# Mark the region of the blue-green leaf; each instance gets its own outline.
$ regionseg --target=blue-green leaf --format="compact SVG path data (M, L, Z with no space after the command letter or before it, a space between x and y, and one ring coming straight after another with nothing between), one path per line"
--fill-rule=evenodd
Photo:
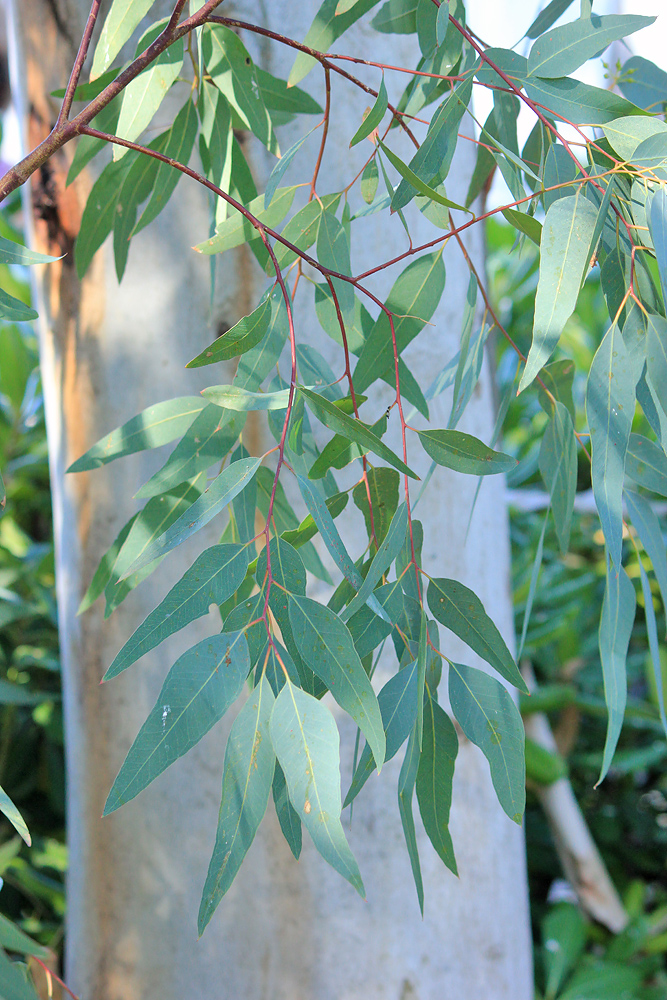
M31 837L26 824L19 810L4 790L0 786L0 810L16 830L27 845L31 846Z
M240 694L251 666L246 639L243 632L221 634L202 640L179 658L169 672L157 701L132 746L108 796L104 811L106 816L133 798L175 761L196 745L229 708Z
M622 726L627 697L626 656L635 616L636 600L634 587L621 565L610 566L608 562L606 585L599 631L599 644L604 682L605 696L609 717L601 771L597 784L603 780L609 770Z
M331 712L319 701L286 681L275 703L270 720L270 733L275 752L286 779L291 803L309 832L318 851L328 863L353 885L363 898L365 894L357 863L348 845L340 819L341 807L339 744L338 730Z
M276 811L282 832L296 860L300 857L302 845L302 828L300 820L290 801L284 774L280 765L276 762L273 784L273 798Z
M209 255L225 251L260 238L260 232L244 215L234 210L231 215L216 227L216 232L211 238L195 246L197 252ZM274 228L285 218L291 207L297 187L292 186L278 189L269 207L265 208L263 194L254 199L245 207L254 218L268 228Z
M526 32L526 37L533 39L537 38L544 32L548 30L561 15L566 11L574 0L550 0L546 7L539 13Z
M572 419L565 405L556 400L551 418L544 433L540 450L539 461L540 471L550 496L557 536L561 553L565 553L568 548L577 481L577 452Z
M421 912L423 913L424 903L423 884L412 809L413 795L419 767L420 753L416 729L416 725L412 730L399 776L398 787L398 802L402 825Z
M16 264L29 265L52 262L62 258L51 256L33 251L11 240L0 236L0 263L5 264Z
M106 17L95 49L90 76L91 80L98 78L110 65L153 5L156 0L114 0Z
M482 750L489 763L492 781L502 807L510 819L520 825L525 807L525 738L522 720L514 701L502 684L484 672L462 664L450 663L449 678L449 691L452 710L465 735Z
M36 992L30 984L20 967L9 959L4 950L0 947L0 994L4 1000L38 1000Z
M639 485L663 496L667 497L667 457L662 449L654 442L638 434L632 433L630 438L627 452L625 470L627 475Z
M454 851L448 827L455 762L458 751L458 739L454 726L446 713L427 689L424 710L424 720L422 749L416 781L417 798L424 827L434 848L445 864L454 874L458 874Z
M531 77L526 80L524 85L527 96L538 104L549 109L550 113L557 119L579 125L585 124L601 126L612 120L628 115L641 114L641 109L609 90L588 85L572 78L546 79Z
M646 498L632 491L625 489L625 496L630 519L638 534L644 548L651 561L652 566L661 591L663 607L667 609L667 555L659 520L650 503Z
M194 368L222 361L226 361L245 353L257 345L264 337L268 329L271 316L271 303L267 296L253 312L244 317L186 365L187 368Z
M284 409L288 404L290 393L289 389L263 393L259 392L253 392L235 385L219 385L202 390L202 395L220 407L241 412L261 410L277 410Z
M363 607L379 582L396 558L404 542L408 525L408 517L407 506L404 502L397 510L392 519L389 529L376 554L357 594L340 615L345 622Z
M419 438L427 454L438 464L462 473L481 476L506 472L515 467L517 463L514 457L492 450L477 438L461 431L443 429L433 430L419 431Z
M350 142L350 148L357 144L365 138L378 127L387 109L388 103L388 98L383 75L377 98L372 108L366 116Z
M610 44L654 22L656 18L637 15L610 14L602 17L594 15L589 18L580 19L557 27L534 42L528 58L528 75L546 78L567 77L586 61L601 54Z
M222 795L215 844L203 890L198 919L198 933L202 934L215 909L231 885L250 847L265 812L274 776L275 756L270 737L269 724L274 698L269 682L263 677L251 693L232 726L225 753L222 786Z
M268 208L283 176L292 161L310 135L321 126L317 125L296 141L282 156L272 171L267 182L265 190L265 208Z
M345 32L348 28L377 4L380 0L359 0L344 12L338 13L337 9L339 0L323 0L305 37L304 44L310 48L324 52L329 51L331 44ZM316 64L315 60L305 53L299 51L288 78L288 86L291 87L300 82Z

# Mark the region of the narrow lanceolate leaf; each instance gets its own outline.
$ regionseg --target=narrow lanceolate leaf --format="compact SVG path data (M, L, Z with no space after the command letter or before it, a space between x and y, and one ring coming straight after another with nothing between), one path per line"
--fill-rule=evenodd
M639 559L640 576L645 609L646 626L658 704L658 709L664 732L667 734L667 718L665 711L664 683L654 604L651 588L647 573Z
M0 984L3 1000L37 1000L37 995L34 989L27 980L26 976L18 964L10 960L4 950L0 947Z
M646 352L647 375L649 383L658 399L663 410L667 415L667 321L663 316L648 314L647 321ZM665 279L663 288L667 289L667 258L665 264ZM667 251L667 242L665 247Z
M309 832L318 851L329 864L353 885L363 898L365 893L357 863L347 842L340 818L341 806L339 735L335 721L329 710L316 699L286 681L275 703L270 720L270 733L275 752L286 779L291 803Z
M455 762L458 751L458 739L454 726L446 713L427 690L424 708L424 719L422 749L416 781L417 798L424 827L434 848L445 864L454 874L458 874L454 851L448 827Z
M567 77L586 61L600 54L612 43L654 22L655 18L638 15L613 14L605 16L592 15L590 19L583 18L555 28L543 35L534 42L528 58L528 75L546 78Z
M572 4L573 0L551 0L544 9L539 13L526 32L526 37L533 39L538 38L541 34L549 29L554 23L568 8Z
M403 830L421 911L423 916L424 902L423 885L412 807L414 790L419 766L420 754L416 730L416 725L412 730L399 776L398 787L398 802Z
M520 392L527 387L550 358L556 347L565 323L575 308L581 284L590 262L589 250L598 212L581 190L577 194L555 200L548 209L542 229L539 279L536 295L533 340L519 388Z
M67 472L81 472L96 468L116 459L143 450L155 448L168 443L183 435L201 410L206 406L206 402L199 397L180 397L149 407L93 445L86 453L69 466Z
M323 0L304 40L304 44L310 48L323 52L329 51L332 43L344 33L351 25L375 6L380 0L359 0L343 12L337 12L339 0ZM292 87L300 82L316 64L315 60L305 53L300 52L297 56L288 79L288 86Z
M282 832L296 860L300 857L302 845L302 828L300 819L290 801L284 774L280 765L276 762L273 784L273 798L276 811Z
M218 904L230 887L250 847L265 812L274 776L275 756L270 737L269 724L274 698L269 682L263 677L249 697L233 724L226 747L222 782L222 794L215 845L202 895L198 919L198 933L202 934Z
M383 467L376 467L367 469L366 482L362 481L355 486L352 493L354 504L363 513L366 530L369 538L374 534L377 544L381 545L386 536L395 513L398 507L400 476L394 469Z
M414 194L419 194L444 207L464 211L470 210L447 198L434 187L423 180L388 147L378 138L378 145L387 158L403 179L402 183L406 183L414 190Z
M375 103L368 113L350 141L350 147L352 147L371 134L379 125L387 109L388 103L388 98L383 75L381 83Z
M265 190L265 207L268 208L271 202L281 180L291 163L307 139L320 126L317 125L294 143L282 156L272 171L267 182Z
M662 599L663 607L667 609L667 556L659 520L647 498L627 489L624 493L630 519L638 534L644 548L651 561L655 576L659 583Z
M26 824L19 810L4 790L0 786L0 810L16 830L27 845L31 846L31 837Z
M80 228L75 247L75 261L78 278L83 278L95 254L111 231L116 220L116 210L122 186L136 153L132 153L131 157L126 157L120 162L113 161L106 166L95 182L91 190L82 215Z
M417 661L402 669L387 682L377 696L386 736L386 762L393 758L410 734L414 726L417 712ZM375 769L375 763L370 747L366 744L362 752L343 806L344 809L352 802Z
M134 573L148 563L172 550L199 530L223 509L247 484L255 474L261 462L261 458L247 458L236 462L226 468L197 500L161 535L152 542L138 559L124 572L123 577Z
M575 124L603 125L620 117L641 114L641 109L613 92L586 84L572 78L545 79L530 77L525 81L524 88L529 98L550 111L555 118Z
M663 496L667 497L667 457L660 446L641 435L634 433L630 437L626 459L626 474L639 485Z
M130 38L133 33L156 0L114 0L103 25L95 51L90 76L91 80L96 79L109 67L123 46Z
M104 811L106 816L133 798L175 761L196 745L229 708L240 694L251 666L247 642L243 632L217 634L201 641L181 656L170 670L156 703L133 744L109 794Z
M0 237L0 263L7 264L18 264L29 265L52 262L61 258L55 257L33 251L21 245L3 237Z
M213 546L201 553L190 568L132 635L113 660L103 679L108 680L120 673L151 649L157 646L166 638L207 613L211 604L220 605L234 593L243 581L247 569L248 557L247 549L239 545L222 544Z
M38 944L31 938L20 930L18 926L6 917L0 914L0 947L22 955L31 955L46 961L52 958L53 953L50 948ZM34 993L31 1000L35 1000Z
M350 250L348 236L345 228L332 212L326 211L322 213L317 236L317 253L320 264L333 271L346 275L351 275ZM354 289L351 283L339 278L333 278L332 282L344 320L348 325L354 316Z
M407 506L404 502L398 509L393 517L388 531L374 558L361 586L357 594L341 614L341 618L345 621L362 608L372 594L375 588L398 555L403 545L408 525L408 517Z
M510 695L500 682L482 671L457 663L451 663L449 673L449 693L452 710L466 737L480 748L489 762L492 781L502 808L511 819L520 825L525 807L525 734L520 714Z
M250 391L234 385L213 386L202 390L202 395L220 407L241 412L247 411L284 409L288 404L290 393L289 389L263 393Z
M570 415L565 405L556 400L553 414L545 431L540 450L539 463L540 471L550 496L560 551L566 553L569 543L571 524L577 480L577 456L574 429Z
M506 679L521 691L528 692L526 685L503 639L492 620L488 617L480 600L473 592L458 581L442 578L431 580L428 590L427 599L430 610L438 621L453 632Z
M118 121L117 136L132 141L136 140L150 123L167 93L178 77L183 64L183 39L173 43L163 52L143 71L129 83L123 92L121 108ZM142 37L137 47L137 54L149 46L163 29L165 24L153 25ZM121 159L129 152L126 147L114 145L113 155L115 162Z
M611 764L621 730L627 698L626 656L635 616L636 600L634 587L622 566L608 566L606 585L599 631L599 643L604 682L605 696L608 712L608 724L601 771L597 785L605 778Z
M364 734L372 749L379 771L385 759L386 743L380 710L375 693L354 646L350 633L341 619L325 606L306 597L291 595L289 601L289 616L295 643L303 660L324 682L337 702L354 720Z
M503 453L494 451L474 436L460 431L440 429L420 431L419 438L426 452L438 464L462 473L480 476L506 472L515 467L517 463L516 459Z
M19 299L7 293L4 289L0 289L0 319L11 322L28 322L38 318L38 313L33 309L27 306ZM103 238L107 235L108 229Z
M369 450L386 461L400 472L409 476L414 479L420 478L409 467L362 422L346 414L337 406L323 396L299 385L299 391L305 398L310 408L322 423L333 431Z
M586 390L586 409L591 438L592 460L591 474L593 490L607 546L615 568L620 568L622 541L622 494L624 467L635 405L635 386L628 354L620 329L614 323L605 336L592 361Z
M195 246L196 251L207 255L219 253L260 238L260 230L237 210L231 210L231 215L216 228L216 233L209 239ZM277 189L269 207L265 207L263 194L245 206L254 219L267 228L275 228L285 218L291 207L296 189L295 186Z
M198 121L195 103L189 98L176 116L172 127L169 132L167 143L164 154L186 166L189 162L198 128ZM160 162L151 196L132 232L133 237L158 216L169 200L182 175L181 171L164 162Z

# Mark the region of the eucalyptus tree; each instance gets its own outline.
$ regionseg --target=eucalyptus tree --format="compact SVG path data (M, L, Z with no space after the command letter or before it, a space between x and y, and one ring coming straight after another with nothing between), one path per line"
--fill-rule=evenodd
M42 350L55 498L70 790L70 982L85 995L105 997L209 995L276 996L419 996L441 991L501 1000L532 995L521 824L525 795L524 727L508 688L526 690L513 656L502 479L516 459L497 449L506 399L496 417L485 354L492 336L508 336L484 288L482 221L496 211L541 252L532 344L517 346L517 390L536 392L547 419L538 459L562 551L567 552L580 449L586 455L606 545L607 582L600 626L600 652L610 718L601 780L610 766L625 706L625 658L635 607L635 587L623 569L623 517L628 517L665 594L667 561L650 495L665 492L666 243L664 73L634 56L617 73L621 95L571 78L582 64L654 19L637 14L597 17L584 1L578 19L553 27L570 2L552 0L512 50L488 47L468 24L463 0L327 0L319 5L228 6L219 0L161 5L149 0L114 0L98 34L101 6L28 0L14 7L16 66L24 69L29 153L0 183L2 199L31 177L36 245L56 258L42 269ZM588 373L585 406L574 405L574 365L558 345L591 266L599 266L611 322ZM486 212L482 197L495 170L510 189L506 205ZM487 121L475 123L471 95L480 86L494 95ZM533 117L529 139L520 147L516 121L522 107ZM646 603L652 653L659 664L652 600ZM2 309L21 309L3 292Z

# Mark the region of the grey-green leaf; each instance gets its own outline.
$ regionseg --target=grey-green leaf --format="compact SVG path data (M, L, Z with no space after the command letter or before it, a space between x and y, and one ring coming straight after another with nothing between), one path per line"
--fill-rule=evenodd
M105 19L95 50L90 76L91 80L96 79L109 67L125 43L131 36L156 0L114 0Z
M586 61L602 53L609 45L654 22L655 18L638 15L611 14L606 16L593 16L564 24L543 35L534 42L528 58L528 75L546 78L567 77Z
M296 860L300 857L302 845L302 824L290 801L284 774L280 765L276 762L273 784L273 798L276 811L282 832Z
M389 529L376 554L357 594L347 606L341 614L341 618L346 621L364 606L382 577L387 571L398 555L403 545L408 525L408 515L407 506L404 502L398 508L391 521Z
M452 721L427 689L425 698L422 748L416 782L417 799L424 827L434 848L447 867L456 875L458 872L451 838L448 827L455 762L458 751L458 738Z
M375 103L355 133L350 143L350 148L357 144L365 138L378 127L387 109L388 103L388 98L383 75L381 83Z
M418 771L420 756L419 744L415 725L412 730L399 776L398 787L398 802L402 825L421 912L423 916L424 903L423 884L412 809L413 795Z
M627 697L626 658L635 615L636 600L634 587L622 566L608 566L606 585L599 631L599 644L604 682L605 696L608 712L608 723L601 771L597 785L604 779L611 764L622 726Z
M19 810L11 799L4 790L0 786L0 810L16 830L27 845L31 846L31 837L26 824Z
M515 458L490 448L474 436L460 431L443 429L433 430L419 431L419 438L426 452L438 464L462 473L480 476L506 472L515 467L517 463Z
M553 413L545 431L540 449L539 462L540 471L550 496L557 536L561 553L565 553L568 549L577 480L577 454L573 423L567 408L564 404L556 400Z
M627 452L625 470L627 475L639 485L663 496L667 497L667 457L660 446L641 435L633 433L630 438Z

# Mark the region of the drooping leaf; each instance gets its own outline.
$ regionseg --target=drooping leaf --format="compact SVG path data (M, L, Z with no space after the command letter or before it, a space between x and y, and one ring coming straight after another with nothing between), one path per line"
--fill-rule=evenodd
M91 80L97 79L111 64L152 6L155 0L114 0L106 17L95 49L90 76Z
M116 220L116 209L124 180L137 154L133 153L120 161L114 160L105 167L95 182L91 190L82 215L79 232L75 246L75 263L79 279L83 278L95 254L111 231Z
M0 810L16 830L27 845L31 846L31 836L24 820L19 810L4 790L0 786Z
M424 710L424 723L422 748L416 782L417 799L424 827L434 848L447 867L456 875L458 873L451 836L448 829L455 761L458 751L458 738L451 720L427 689Z
M4 1000L38 1000L37 995L18 965L10 960L4 950L0 947L0 992Z
M18 264L29 265L52 262L61 258L54 257L31 250L15 242L4 237L0 237L0 263L5 264Z
M195 246L195 251L208 255L220 253L260 238L259 230L240 212L234 210L230 217L216 227L216 233L209 239ZM297 187L286 187L278 189L273 198L269 207L265 208L263 194L254 199L246 206L248 213L264 226L271 229L276 227L285 218L291 207Z
M340 193L335 193L309 202L296 212L285 225L281 233L283 239L303 251L307 250L316 242L323 211L335 212L340 200ZM273 248L278 264L282 267L288 267L297 257L296 252L278 241ZM274 266L270 263L271 271Z
M324 211L319 224L317 239L317 254L320 264L333 271L347 275L351 275L350 249L348 236L345 228L332 212ZM354 289L350 283L339 278L333 278L332 283L344 320L348 322L354 312Z
M185 366L189 369L228 360L241 355L257 345L263 338L267 332L271 316L271 303L267 297L253 312L244 317Z
M419 438L426 452L438 464L462 473L481 476L509 471L517 465L516 460L511 456L495 451L470 434L454 430L432 430L419 431Z
M529 385L554 352L565 323L575 308L581 284L590 262L589 250L597 216L595 207L580 190L577 194L556 200L549 208L544 222L541 243L540 272L535 304L533 340L519 388L520 392Z
M377 544L381 545L385 538L398 505L399 488L400 478L396 470L384 467L368 468L366 476L368 490L364 480L353 488L353 496L354 504L363 513L366 529L369 539L374 532Z
M268 208L284 174L303 145L310 135L319 128L319 125L313 128L295 142L282 156L272 171L267 182L265 190L265 207Z
M457 663L450 663L449 678L449 693L452 710L465 735L482 750L489 763L492 781L502 808L513 822L521 823L525 806L525 779L524 730L520 714L510 695L501 683L482 671Z
M557 536L561 553L565 553L568 548L577 481L577 452L572 419L565 405L556 401L553 409L553 413L545 431L540 450L539 463L540 471L550 496Z
M585 124L601 126L614 119L629 115L642 113L640 109L611 91L586 84L572 78L546 79L531 77L526 80L524 85L527 96L536 103L547 108L556 119L579 125Z
M136 157L124 179L116 206L113 233L114 259L118 281L122 281L129 254L130 240L135 224L139 205L148 198L154 186L160 164L159 160L146 155ZM163 133L158 138L149 144L148 148L164 153L168 138L168 133Z
M373 19L372 25L375 30L384 33L394 33L405 34L416 33L416 11L420 0L388 0Z
M458 581L442 578L431 580L428 588L427 599L430 610L438 621L453 632L506 679L520 690L527 693L527 687L503 639L492 620L488 617L480 600L471 590Z
M100 440L83 455L68 467L67 473L87 471L101 466L117 458L124 457L142 450L155 448L172 441L184 434L197 415L207 404L199 397L180 397L151 406Z
M531 572L529 587L524 613L521 633L516 658L518 662L520 662L524 647L538 581L540 572L542 565L544 541L547 526L549 518L549 507L545 515L542 530L538 542Z
M207 613L211 604L221 605L234 593L244 579L248 562L247 548L237 545L221 544L213 546L199 555L193 564L127 641L112 662L103 679L108 680L120 673L151 649L157 646L169 636Z
M230 887L250 847L265 812L274 777L275 757L269 733L269 722L275 699L267 679L263 677L251 693L232 726L226 747L222 783L222 795L215 844L203 890L198 919L198 933L202 934L218 904Z
M358 867L347 842L340 819L341 803L339 751L339 735L335 720L325 705L287 681L275 702L270 721L270 733L275 752L286 779L291 803L310 834L318 851L329 864L353 885L362 897L365 893Z
M562 14L566 11L574 0L551 0L544 9L539 13L526 32L526 37L533 39L538 38L543 32L547 31Z
M584 18L557 27L543 35L534 42L528 58L528 75L544 78L554 78L567 77L588 60L599 55L612 43L652 23L655 18L629 14L613 14L604 16L592 15L590 19Z
M249 391L256 391L278 360L289 331L287 309L281 289L277 287L269 295L271 306L271 317L266 335L257 345L240 358L233 385Z
M635 483L661 495L667 497L667 457L662 449L654 442L641 435L634 433L630 435L626 459L625 470L627 474Z
M651 201L650 213L648 217L649 228L657 259L663 296L663 300L667 303L667 199L664 186L662 184L655 193Z
M290 389L279 390L274 392L253 392L235 385L212 386L202 391L202 395L218 406L239 412L263 410L276 410L283 409L287 406L290 394Z
M388 98L383 75L377 97L374 104L355 133L350 143L350 147L352 147L371 134L379 125L387 109L388 103Z
M165 155L187 166L190 159L197 130L197 114L194 102L188 99L176 116L169 132L166 146L164 150ZM166 205L183 173L168 164L161 161L158 165L157 173L151 196L140 218L134 227L132 234L134 236L157 217Z
M624 467L635 403L635 388L624 341L617 324L612 324L594 357L589 372L586 395L586 409L591 438L592 461L591 472L592 486L605 538L611 558L616 568L620 567L622 542L622 492Z
M287 81L277 77L256 66L255 74L264 103L276 125L286 120L291 120L292 116L299 114L319 115L323 114L323 108L308 92L295 86L288 86Z
M636 530L653 567L654 574L659 584L664 608L667 608L667 556L659 520L650 503L646 498L632 491L626 489L624 493L631 521Z
M618 82L619 88L627 99L639 107L650 112L656 112L661 110L664 104L664 96L667 83L667 74L654 63L640 56L633 55L623 64L621 77Z
M197 744L215 723L219 721L240 694L251 666L246 639L243 632L221 634L202 640L181 656L170 670L156 703L132 745L108 796L104 811L106 816L133 798L176 760Z
M423 916L424 901L423 884L412 807L414 790L419 766L420 754L417 736L416 727L412 728L398 782L398 802L402 825L421 912Z
M362 608L372 594L375 588L396 558L404 542L408 525L408 515L407 506L404 502L398 509L392 519L389 529L376 554L357 594L341 613L341 618L346 621Z
M324 682L338 703L355 721L369 742L379 770L384 762L386 749L384 730L376 696L355 649L349 632L341 619L328 608L309 598L293 595L289 599L289 616L295 642L302 658Z
M418 194L425 198L430 202L448 209L454 209L464 211L468 210L463 206L452 201L434 187L423 180L388 147L378 138L378 145L387 158L403 179L401 183L407 184L413 191L410 199ZM401 208L393 209L400 213Z
M627 699L626 657L635 614L636 600L634 587L622 566L617 565L611 567L608 562L606 584L599 630L599 644L608 714L608 723L601 771L597 785L605 778L611 764L621 730Z
M305 37L304 44L310 48L324 52L329 51L333 42L343 34L348 28L377 4L380 0L358 0L352 7L341 13L337 12L338 0L323 0ZM299 51L289 75L288 83L290 87L300 82L316 64L315 60L305 53Z
M366 166L361 176L360 183L362 197L369 206L373 203L377 190L379 175L377 164L374 157Z
M284 774L280 765L276 762L273 784L273 798L276 811L282 832L296 860L300 857L302 845L302 829L300 820L290 801Z
M319 528L311 514L310 514L299 524L298 528L287 531L282 534L282 537L293 546L298 549L318 533ZM326 499L325 504L333 520L340 515L347 505L349 497L347 493L338 493Z

